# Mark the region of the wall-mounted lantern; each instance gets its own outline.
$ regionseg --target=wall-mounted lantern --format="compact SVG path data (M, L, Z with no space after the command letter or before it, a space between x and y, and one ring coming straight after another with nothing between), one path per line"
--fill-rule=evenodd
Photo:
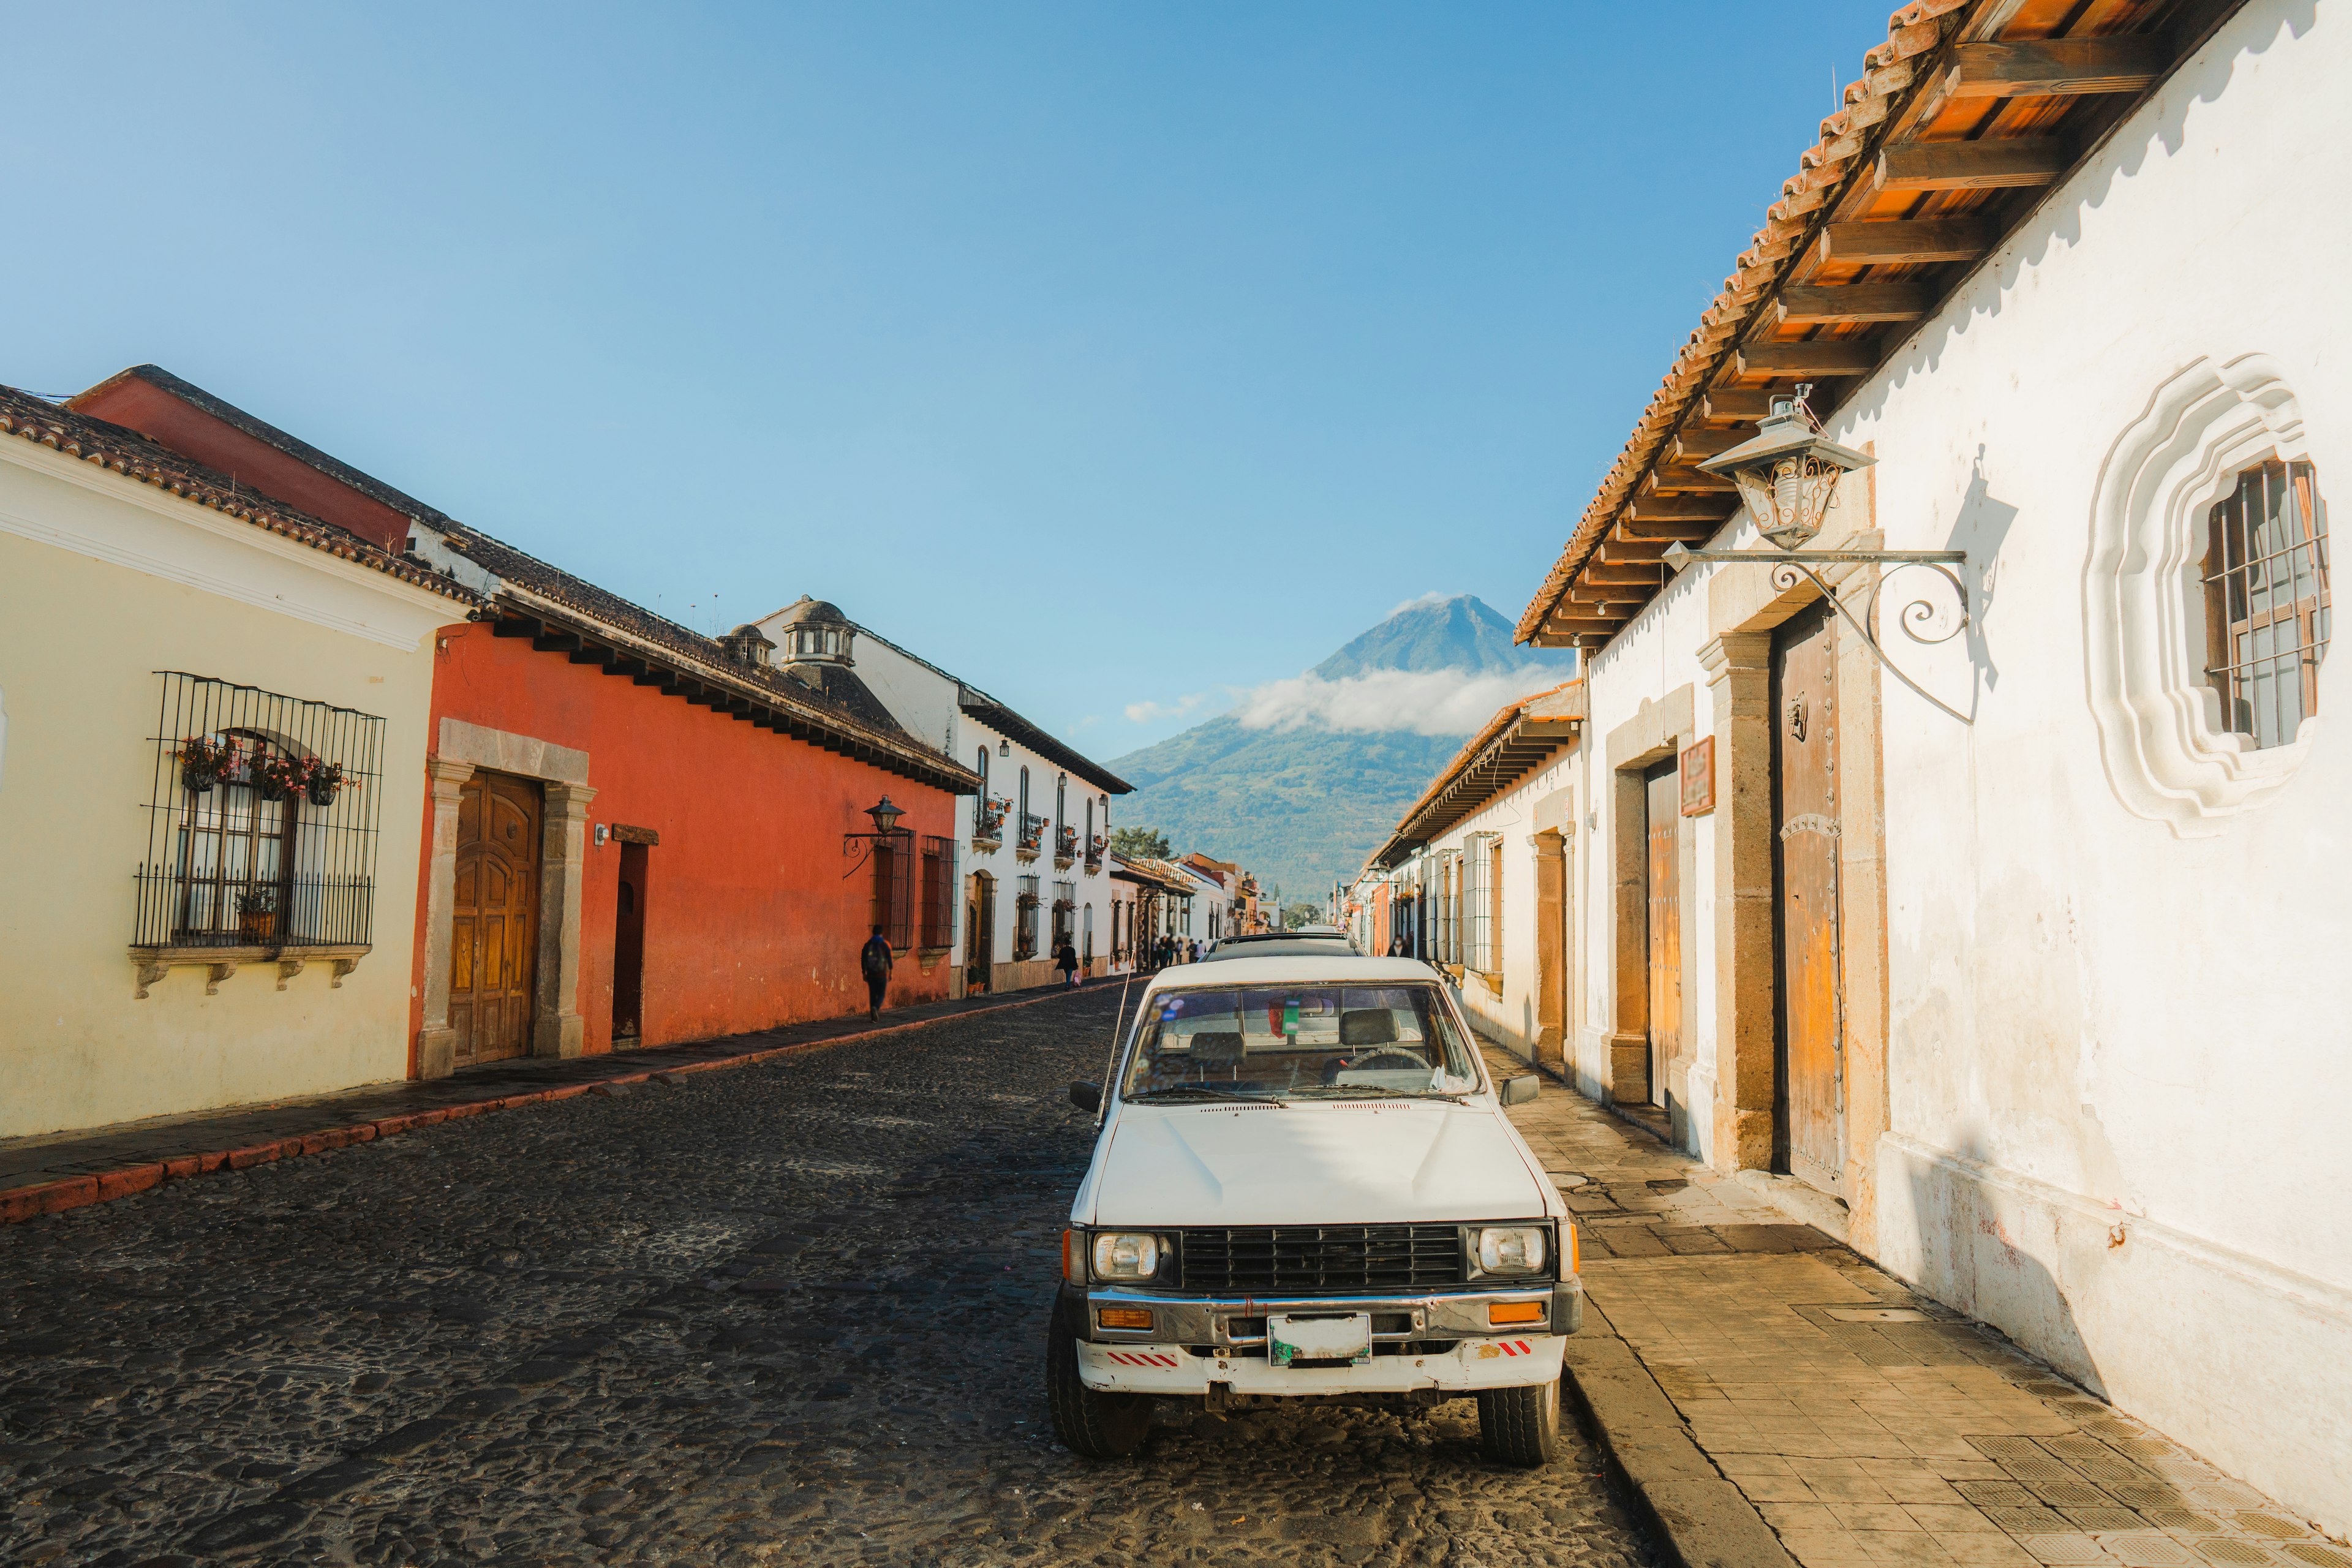
M1772 566L1772 585L1782 593L1809 579L1834 611L1856 629L1874 658L1916 694L1966 724L1973 721L1927 691L1887 658L1874 630L1876 605L1886 574L1873 581L1861 617L1856 616L1816 570L1819 564L1860 563L1895 570L1921 565L1941 575L1959 601L1958 613L1941 635L1923 636L1917 628L1938 621L1937 607L1922 599L1906 606L1901 618L1906 635L1925 645L1948 641L1969 624L1969 596L1964 582L1953 567L1966 564L1964 551L1803 550L1819 534L1844 474L1874 464L1877 459L1825 439L1805 400L1811 385L1804 384L1790 397L1774 397L1755 437L1698 465L1704 470L1732 479L1766 548L1695 551L1676 541L1661 553L1667 570L1678 574L1694 563L1762 563Z
M912 837L911 829L901 829L898 825L905 812L894 805L886 795L875 805L863 809L873 824L872 832L851 832L844 834L844 855L856 857L844 879L855 872L875 847L890 846Z

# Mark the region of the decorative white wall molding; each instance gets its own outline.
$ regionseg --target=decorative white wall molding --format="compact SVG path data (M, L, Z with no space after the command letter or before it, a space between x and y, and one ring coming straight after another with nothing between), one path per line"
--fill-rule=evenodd
M2249 353L2222 363L2201 356L2163 384L2140 416L2118 436L2102 468L2094 500L2084 586L2087 700L2098 727L2105 772L2123 805L2187 838L2219 835L2231 818L2257 807L2293 777L2310 751L2316 717L2306 719L2294 742L2264 750L2223 728L2220 698L2204 676L2205 643L2200 569L2209 510L2234 490L2242 469L2269 458L2305 458L2303 415L2274 361Z

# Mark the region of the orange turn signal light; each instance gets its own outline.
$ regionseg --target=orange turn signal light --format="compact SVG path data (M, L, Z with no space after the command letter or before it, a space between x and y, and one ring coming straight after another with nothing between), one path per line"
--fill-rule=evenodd
M1488 1309L1488 1320L1491 1326L1540 1323L1546 1320L1546 1304L1539 1301L1512 1303L1491 1302Z
M1103 1308L1097 1310L1097 1322L1102 1329L1150 1331L1153 1325L1153 1312L1147 1309L1118 1308Z
M1568 1268L1570 1274L1580 1274L1580 1248L1578 1229L1572 1223L1564 1226L1567 1236Z

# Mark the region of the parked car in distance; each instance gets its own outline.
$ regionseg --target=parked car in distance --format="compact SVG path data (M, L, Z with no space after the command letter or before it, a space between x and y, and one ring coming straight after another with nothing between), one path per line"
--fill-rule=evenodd
M1336 928L1309 926L1278 931L1239 935L1223 939L1205 957L1203 961L1274 957L1356 956L1358 951L1344 932Z
M1072 1084L1071 1100L1099 1119L1094 1156L1073 1202L1047 1352L1046 1383L1056 1436L1076 1454L1108 1459L1140 1451L1155 1398L1195 1400L1212 1412L1289 1396L1407 1407L1475 1395L1485 1450L1501 1462L1539 1466L1558 1453L1563 1340L1582 1322L1576 1235L1560 1195L1503 1111L1538 1090L1533 1076L1492 1080L1449 989L1421 962L1339 955L1233 956L1223 963L1163 971L1146 989L1107 1085Z

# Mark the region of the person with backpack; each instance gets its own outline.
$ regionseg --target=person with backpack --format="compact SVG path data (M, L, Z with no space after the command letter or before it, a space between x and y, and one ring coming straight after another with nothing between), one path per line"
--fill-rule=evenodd
M1077 983L1079 962L1075 947L1066 935L1063 938L1055 955L1055 967L1062 973L1065 987L1075 986Z
M859 954L860 968L867 986L869 996L869 1020L878 1020L890 975L894 954L881 926L876 925Z

